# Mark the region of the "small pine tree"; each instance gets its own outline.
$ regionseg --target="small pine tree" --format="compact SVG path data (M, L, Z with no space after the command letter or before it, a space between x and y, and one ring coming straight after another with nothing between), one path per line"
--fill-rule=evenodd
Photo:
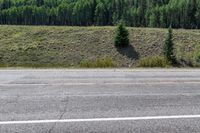
M174 50L173 35L171 25L168 31L168 35L165 41L165 45L164 46L163 51L165 58L173 64L177 63L176 62L175 53L174 55Z
M123 21L120 21L117 26L117 28L115 38L115 46L118 47L127 47L129 44L129 35L128 30L127 30Z

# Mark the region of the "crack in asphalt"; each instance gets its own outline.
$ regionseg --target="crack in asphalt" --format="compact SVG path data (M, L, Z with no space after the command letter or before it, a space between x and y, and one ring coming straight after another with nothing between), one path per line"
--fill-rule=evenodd
M69 97L67 96L65 100L61 101L65 103L63 112L61 113L59 118L58 118L60 121L65 114L66 113L69 101ZM54 123L50 129L49 129L47 133L52 133L52 132L56 125L56 123Z

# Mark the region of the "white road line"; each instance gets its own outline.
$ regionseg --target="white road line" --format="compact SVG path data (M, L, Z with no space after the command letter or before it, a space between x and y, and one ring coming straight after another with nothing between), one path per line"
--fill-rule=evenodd
M26 86L49 86L47 85L52 86L58 86L62 85L67 86L83 86L98 85L149 85L147 84L152 85L167 84L200 84L200 81L177 81L161 82L163 81L159 82L160 81L156 82L140 82L130 83L126 82L122 83L106 83L104 82L100 83L102 82L97 83L99 82L93 83L49 83L51 84L47 83L3 83L1 84L0 82L0 86L23 86L21 85Z
M52 86L57 86L62 85L69 86L73 85L74 86L80 86L85 85L86 86L91 85L95 85L98 83L2 83L4 84L0 84L0 86L49 86L47 85Z
M132 121L149 120L158 120L175 119L195 119L200 118L200 115L179 115L175 116L156 116L140 117L130 117L108 118L99 118L83 119L71 119L55 120L36 120L20 121L0 121L0 125L9 125L26 124L36 124L59 123L67 123L84 122L101 122L118 121Z
M139 84L143 85L148 84L146 85L151 84L178 84L182 83L187 84L200 84L200 81L163 81L165 82L161 81L157 81L155 82L142 82L128 83L124 82L126 83L104 83L107 85L137 85L137 84L141 85Z

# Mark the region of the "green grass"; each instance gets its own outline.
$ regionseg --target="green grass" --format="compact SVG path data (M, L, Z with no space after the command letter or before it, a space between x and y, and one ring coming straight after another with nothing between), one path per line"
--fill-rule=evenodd
M125 49L121 50L117 49L114 45L114 38L115 27L86 27L44 26L0 26L0 67L80 67L84 66L84 62L96 61L105 57L110 58L114 64L112 67L134 67L138 65L139 60L145 57L150 57L154 55L159 55L162 53L162 49L165 38L167 34L167 29L147 28L128 28L130 35L130 43L133 49ZM188 62L192 62L193 66L198 66L198 62L197 58L200 45L200 30L182 30L174 30L174 41L176 45L176 51L177 59L184 64L189 66Z

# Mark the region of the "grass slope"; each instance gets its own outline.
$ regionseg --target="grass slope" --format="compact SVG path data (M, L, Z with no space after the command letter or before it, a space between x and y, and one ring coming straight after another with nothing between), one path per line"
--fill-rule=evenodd
M0 66L13 66L36 67L78 67L81 61L86 60L93 60L101 58L110 58L113 60L116 67L131 67L136 66L139 59L145 57L154 55L158 55L162 53L162 48L165 38L167 34L167 29L143 28L128 28L130 33L130 38L131 46L126 49L115 49L113 41L114 43L113 36L114 38L115 27L71 27L37 26L0 26ZM186 63L194 61L193 59L195 58L200 45L200 30L184 30L174 30L174 41L176 44L177 58L182 62Z

